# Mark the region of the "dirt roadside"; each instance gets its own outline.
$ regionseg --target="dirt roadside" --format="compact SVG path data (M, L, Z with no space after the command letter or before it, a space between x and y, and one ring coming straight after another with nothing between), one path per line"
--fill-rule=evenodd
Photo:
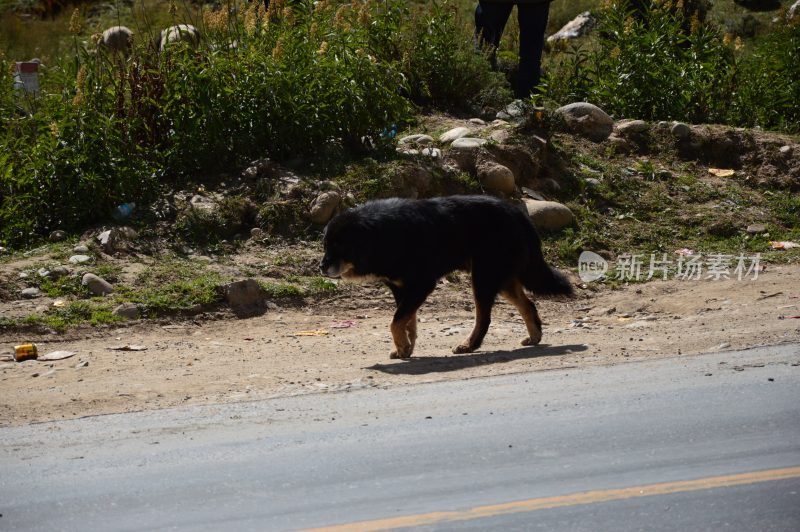
M0 363L0 426L185 405L247 401L285 395L342 391L365 387L381 387L512 373L614 364L651 358L687 356L704 352L800 341L800 320L789 317L800 314L800 265L771 265L754 280L660 281L595 292L584 290L571 301L540 301L538 306L545 325L543 345L523 349L518 341L525 336L523 323L510 305L500 301L495 309L493 322L481 351L470 355L452 355L450 351L472 327L472 307L467 280L441 285L420 311L420 333L414 358L408 361L389 360L390 340L387 327L394 305L382 287L368 286L305 309L278 309L254 319L140 324L27 338L37 343L42 353L58 350L77 350L75 357L53 362ZM22 339L0 335L0 344L5 352ZM114 351L107 348L127 344L146 346L144 351ZM734 371L733 367L721 367L719 371Z

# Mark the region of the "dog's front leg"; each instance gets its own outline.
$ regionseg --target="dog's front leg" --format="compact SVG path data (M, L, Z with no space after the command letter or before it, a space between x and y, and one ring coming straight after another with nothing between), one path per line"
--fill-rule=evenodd
M427 283L412 284L401 286L389 285L397 303L397 308L390 328L395 348L390 354L391 359L401 359L410 358L413 351L417 337L417 310L428 296L435 286L435 280Z

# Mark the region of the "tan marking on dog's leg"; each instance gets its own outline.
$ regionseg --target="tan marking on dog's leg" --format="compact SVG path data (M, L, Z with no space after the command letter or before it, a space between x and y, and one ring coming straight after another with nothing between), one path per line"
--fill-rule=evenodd
M408 330L409 326L410 318L415 317L415 313L402 319L393 321L390 326L390 330L392 335L395 348L390 354L390 359L400 359L409 358L413 352L414 343L409 338L409 334Z
M415 311L410 317L406 329L408 334L408 338L410 343L411 349L413 351L417 337L417 314Z
M529 336L528 338L522 340L521 345L535 345L541 342L542 334L541 321L534 303L526 295L520 282L515 280L512 285L501 293L507 300L515 306L520 313L525 323Z
M467 340L453 349L453 354L461 354L473 352L479 347L489 327L491 312L491 306L486 307L485 305L481 304L476 301L476 321L472 332Z

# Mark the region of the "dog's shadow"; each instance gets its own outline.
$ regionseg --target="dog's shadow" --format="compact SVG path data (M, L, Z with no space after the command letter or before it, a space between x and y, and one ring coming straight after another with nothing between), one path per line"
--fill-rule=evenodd
M510 351L499 351L461 355L411 358L387 364L377 364L364 368L397 375L419 375L431 373L455 371L467 368L490 364L504 363L518 360L570 354L587 350L588 346L580 344L553 346L555 345L541 344L537 346L526 347Z

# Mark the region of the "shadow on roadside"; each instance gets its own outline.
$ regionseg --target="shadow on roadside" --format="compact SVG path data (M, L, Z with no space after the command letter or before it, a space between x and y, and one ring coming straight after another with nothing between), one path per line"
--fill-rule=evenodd
M364 368L396 375L418 375L430 373L456 371L462 369L484 365L510 362L516 360L565 355L588 350L588 346L582 344L562 345L555 345L541 344L537 346L525 347L511 351L497 351L485 353L476 353L465 355L458 355L427 357L415 357L386 364L377 364Z

